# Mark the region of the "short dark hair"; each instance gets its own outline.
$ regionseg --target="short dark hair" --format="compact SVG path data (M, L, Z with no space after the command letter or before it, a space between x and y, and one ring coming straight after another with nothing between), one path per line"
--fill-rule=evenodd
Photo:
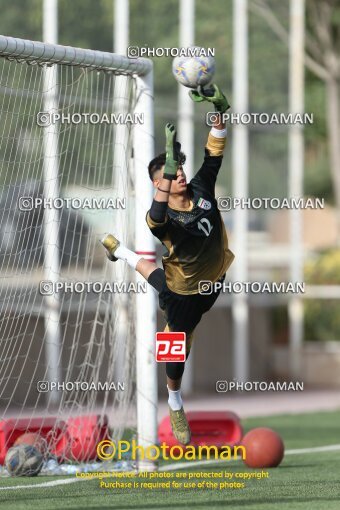
M150 161L148 168L149 176L152 181L154 180L154 176L157 171L161 170L161 169L165 164L166 158L166 154L165 152L160 154ZM184 165L186 160L186 156L183 152L179 152L179 165Z

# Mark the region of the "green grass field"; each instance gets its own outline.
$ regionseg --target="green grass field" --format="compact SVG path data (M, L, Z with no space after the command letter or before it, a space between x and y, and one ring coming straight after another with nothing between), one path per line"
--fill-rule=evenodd
M13 510L30 509L41 510L64 509L142 509L149 510L186 509L219 510L226 507L235 510L279 509L300 510L335 510L340 508L340 451L336 449L322 452L312 451L318 447L340 444L340 411L334 412L279 416L244 420L245 431L256 426L269 426L278 431L284 439L287 453L281 465L277 468L269 470L269 479L250 479L242 489L158 489L154 490L142 489L100 489L100 481L96 479L83 481L70 476L26 478L1 478L0 483L0 508ZM219 472L252 472L240 460L219 462L207 465L201 464L181 469L181 472L196 473L208 471ZM66 481L64 485L50 486L46 483L56 481ZM311 451L300 453L293 452L299 449L310 449ZM137 478L121 479L121 481L141 481ZM200 482L200 478L193 478L189 481ZM23 486L14 490L7 487ZM176 476L176 470L171 472Z

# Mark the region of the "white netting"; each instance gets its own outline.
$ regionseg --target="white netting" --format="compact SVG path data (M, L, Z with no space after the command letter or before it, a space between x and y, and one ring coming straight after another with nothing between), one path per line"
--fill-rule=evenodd
M96 70L70 66L43 67L0 58L0 166L0 272L2 279L0 294L0 385L1 423L12 417L12 430L24 427L21 432L34 428L44 436L49 418L58 418L51 433L56 436L65 425L69 418L93 414L98 416L98 429L107 415L112 438L120 438L126 426L135 427L134 293L102 291L99 283L93 287L93 282L133 282L133 275L116 271L116 266L107 260L99 241L106 232L119 233L128 245L133 238L133 180L130 175L131 137L134 119L126 115L133 113L135 100L135 79L130 76L120 76ZM37 112L64 115L63 122L44 127L37 125L50 117L37 118ZM64 449L59 445L59 461L71 458L69 444ZM14 436L1 430L0 440L13 442ZM38 381L47 381L50 387L48 391L37 387ZM111 113L123 113L116 126L112 120ZM51 391L51 381L64 385ZM55 449L57 439L50 442L50 450ZM50 199L48 204L37 205L44 199ZM78 427L89 427L80 421ZM91 429L81 433L91 435Z

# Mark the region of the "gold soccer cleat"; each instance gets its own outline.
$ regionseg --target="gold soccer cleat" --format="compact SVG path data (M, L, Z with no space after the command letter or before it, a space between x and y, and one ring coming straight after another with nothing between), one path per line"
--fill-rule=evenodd
M106 234L104 238L100 241L106 250L106 254L109 260L112 261L116 261L119 259L118 258L114 256L114 253L120 244L120 242L111 234Z
M175 437L181 444L186 445L190 443L191 437L191 431L185 415L183 407L177 411L172 410L169 405L170 420L173 433Z

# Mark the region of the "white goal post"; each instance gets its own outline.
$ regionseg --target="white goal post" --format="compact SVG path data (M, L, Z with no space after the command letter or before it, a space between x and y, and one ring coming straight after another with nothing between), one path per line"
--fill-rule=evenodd
M131 398L136 398L137 443L145 447L157 443L157 376L154 349L156 326L156 293L148 286L144 292L136 292L129 302L130 331L126 331L126 347L122 350L115 339L120 319L114 295L109 298L98 295L68 297L67 292L39 297L41 279L57 284L59 280L67 283L114 279L115 271L99 245L99 233L125 228L128 245L149 260L155 260L155 244L144 218L153 198L153 189L147 173L148 162L154 157L153 74L152 61L142 58L132 59L116 54L0 36L0 89L0 112L4 112L7 132L0 135L0 163L3 167L3 177L0 183L4 208L1 212L5 227L0 242L0 274L6 278L5 290L0 294L1 343L0 360L8 366L0 370L0 382L10 389L10 393L0 390L1 420L19 415L33 419L43 409L48 414L64 415L108 412L110 396L103 394L103 409L95 397L76 394L73 390L67 398L53 391L45 395L39 394L34 406L34 395L25 388L27 373L31 370L29 383L35 384L37 373L48 382L69 377L100 382L102 366L124 362L130 367L118 372L128 377L126 395L113 397L111 420L123 415L130 425ZM121 190L126 188L127 202L126 224L105 224L108 212L82 214L77 211L75 220L54 205L62 193L70 198L74 189L88 198L107 196L113 189L113 184ZM122 101L129 106L128 112L144 122L131 123L125 137L119 135L119 125L68 126L56 121L45 127L34 126L38 106L50 115L58 112L67 115L87 111L110 114ZM49 199L51 204L43 209L43 220L37 225L29 212L11 225L11 217L17 214L17 199L28 194L27 188L33 180L44 200ZM138 284L143 280L126 269L118 272ZM139 461L139 470L156 469L153 463ZM116 426L115 439L121 439L123 423ZM43 240L42 261L38 256L40 233ZM108 366L105 377L114 377L113 367ZM118 166L118 175L110 178L110 170ZM32 237L31 248L21 245ZM118 148L115 157L115 143L124 144ZM118 186L121 174L123 185ZM127 80L117 81L123 75ZM24 323L20 330L18 321ZM134 338L130 345L129 335ZM32 361L33 351L37 357ZM45 397L45 406L40 405Z

